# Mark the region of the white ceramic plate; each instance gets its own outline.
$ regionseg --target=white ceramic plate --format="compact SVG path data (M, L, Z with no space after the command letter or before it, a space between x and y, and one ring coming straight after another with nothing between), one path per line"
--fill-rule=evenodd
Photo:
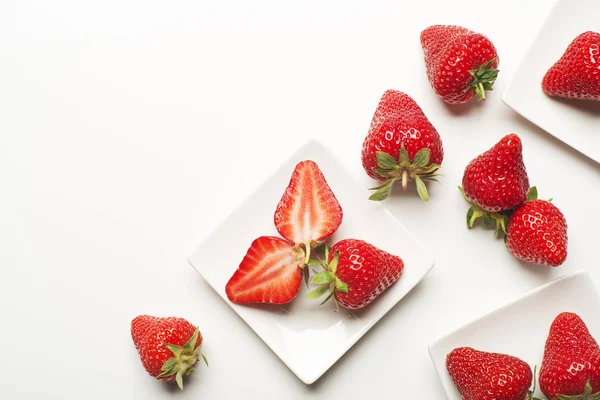
M429 346L429 353L438 373L448 398L452 400L462 400L447 371L445 364L446 357L454 348L466 346L485 351L509 354L517 357L528 363L532 368L541 364L545 343L551 323L560 312L574 312L581 316L591 332L596 338L600 337L600 299L587 271L578 271L555 280L538 288L515 301L447 335ZM536 394L543 397L538 387Z
M541 82L546 72L562 55L573 39L581 33L600 29L600 0L559 0L541 29L517 72L502 96L502 101L518 113L565 143L600 163L600 102L561 99L545 95L541 88Z
M399 221L382 205L368 200L369 193L339 162L333 155L317 142L311 141L300 149L287 161L253 194L242 203L187 259L214 289L246 322L287 366L306 384L312 384L324 373L360 338L422 279L435 264ZM262 305L247 306L234 304L228 301L225 291L226 284L240 263L253 239L263 235L278 235L273 222L274 211L287 185L296 164L304 159L311 159L318 164L341 205L344 213L343 223L330 241L331 245L341 238L353 238L362 239L393 254L401 256L405 263L405 269L400 279L363 310L352 312L342 309L335 314L333 303L319 306L320 301L310 301L302 299L310 290L303 284L301 291L295 300L284 306ZM248 335L248 341L257 345L254 335ZM328 346L313 346L317 343L328 343Z

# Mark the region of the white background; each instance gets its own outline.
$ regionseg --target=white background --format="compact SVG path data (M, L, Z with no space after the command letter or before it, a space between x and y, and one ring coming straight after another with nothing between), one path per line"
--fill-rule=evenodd
M553 278L581 268L596 270L598 241L596 203L600 195L600 167L512 112L499 98L553 4L551 0L512 0L474 8L472 1L302 1L162 1L105 0L101 2L4 0L0 5L0 284L2 360L0 364L0 391L3 398L43 399L231 399L240 397L261 399L412 398L441 399L445 397L426 349L428 343ZM309 137L317 137L369 186L360 163L360 149L378 99L387 88L401 89L415 98L441 134L445 150L442 185L430 185L431 201L421 203L415 191L396 194L385 203L437 261L432 273L312 387L301 383L186 262L186 257L236 205ZM557 269L525 265L513 258L489 230L464 228L465 203L457 189L466 163L511 131L521 135L530 180L565 213L569 224L569 258ZM420 30L434 23L462 24L491 37L500 53L500 76L486 103L450 107L438 100L426 79L419 39ZM201 327L211 367L200 366L183 391L151 379L142 368L130 337L130 320L141 313L184 316Z

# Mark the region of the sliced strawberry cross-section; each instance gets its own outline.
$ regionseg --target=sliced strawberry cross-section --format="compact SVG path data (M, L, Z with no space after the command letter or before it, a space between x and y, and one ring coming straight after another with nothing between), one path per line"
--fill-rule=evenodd
M274 220L277 231L285 238L297 244L304 244L306 249L307 260L310 253L310 247L331 236L338 228L342 221L343 213L340 205L315 161L307 160L297 164L286 189L275 211Z
M235 303L260 303L283 304L292 301L299 291L302 279L302 268L305 255L302 249L286 240L277 237L263 236L253 241L244 258L236 271L230 279L226 286L226 292L229 300Z

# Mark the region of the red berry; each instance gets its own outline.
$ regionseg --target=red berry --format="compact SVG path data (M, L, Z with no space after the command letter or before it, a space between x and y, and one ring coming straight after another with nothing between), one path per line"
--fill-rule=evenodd
M436 25L426 28L420 35L421 43L424 51L426 68L429 81L440 98L444 101L451 104L466 103L476 94L480 100L485 100L485 90L493 90L493 84L497 77L499 60L495 47L489 39L482 35L459 26Z
M385 183L375 188L376 192L371 196L371 200L382 200L390 195L393 183L400 180L405 190L409 180L416 180L419 195L425 200L429 198L423 181L435 180L435 172L441 165L444 153L441 139L438 133L417 104L411 97L401 92L393 90L388 90L383 95L372 119L369 131L363 143L361 156L363 169L372 178Z
M261 303L282 304L287 303L294 299L300 289L302 277L302 270L305 254L303 250L289 241L276 237L269 237L263 236L253 241L239 267L227 283L226 292L230 301L237 303Z
M591 394L595 394L600 391L600 348L583 321L577 314L565 312L558 315L552 323L546 343L539 376L540 390L551 400L559 400L559 395L568 396L581 396L573 399L582 399L581 395L587 394L583 399L595 399L599 397L590 397Z
M600 101L600 33L589 31L578 35L568 47L562 57L548 70L543 79L542 84L542 88L545 93L551 96L556 96L574 99Z
M274 222L278 231L283 237L296 244L304 244L307 249L332 235L338 228L342 221L343 213L340 205L315 161L308 160L298 163L294 170L289 183L276 209L274 216Z
M455 348L447 357L446 364L448 372L461 395L463 400L524 400L530 396L529 388L532 382L533 377L531 369L528 364L516 357L504 354L484 352L468 347Z
M337 303L348 309L358 309L366 306L391 285L398 280L404 268L404 264L401 258L386 252L364 241L356 239L344 239L335 244L332 248L327 250L326 258L328 262L324 265L324 271L320 272L313 278L312 283L322 285L306 297L311 298L319 297L330 290L330 296L333 294Z
M462 188L467 200L479 206L482 210L495 213L514 208L522 204L526 200L529 189L529 181L522 155L522 144L520 138L515 134L508 134L489 150L472 160L467 166L463 175Z
M180 388L183 389L182 377L194 371L194 365L200 355L200 347L203 341L202 336L196 327L186 320L181 318L173 317L160 318L147 315L140 315L132 320L131 327L131 333L134 344L139 353L143 365L147 372L153 377L163 381L176 380Z
M558 208L548 201L540 200L528 201L516 210L511 216L507 229L507 239L506 243L510 252L516 257L527 262L551 266L559 266L564 262L567 256L567 224L564 216Z

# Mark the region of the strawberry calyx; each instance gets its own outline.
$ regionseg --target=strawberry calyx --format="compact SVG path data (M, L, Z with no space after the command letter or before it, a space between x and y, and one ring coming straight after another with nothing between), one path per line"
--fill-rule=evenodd
M339 262L340 254L337 250L331 261L327 261L329 257L330 246L325 245L325 259L324 261L320 259L310 261L307 265L319 265L324 269L319 272L312 270L315 274L310 283L318 287L305 296L305 299L312 300L319 298L326 294L328 296L319 304L322 305L332 298L335 303L337 313L339 306L333 295L336 292L348 293L348 285L342 281L336 276L337 268Z
M557 399L562 400L600 400L600 392L594 393L593 395L592 391L591 378L589 378L586 383L583 394L577 395L566 395L558 394L556 395Z
M473 70L468 71L473 78L467 88L470 89L474 89L478 99L482 101L485 100L485 90L492 91L493 89L493 85L498 76L499 70L490 67L492 63L495 59L492 59L478 68Z
M165 343L164 344L173 354L174 356L168 359L161 367L161 374L159 374L157 378L168 378L174 376L178 386L183 391L183 375L187 376L195 370L194 365L200 355L208 367L208 362L206 357L200 353L200 346L195 348L199 333L198 327L191 338L182 346Z
M534 396L534 394L536 390L536 378L537 366L534 366L533 377L533 388L527 392L527 396L526 396L525 400L542 400Z
M428 201L429 197L425 182L430 181L438 182L436 177L442 175L433 173L440 168L439 164L430 163L431 150L427 148L420 149L411 161L402 141L398 162L397 160L389 154L378 150L376 154L378 168L373 168L373 171L380 176L387 180L383 183L368 190L376 190L368 199L375 201L381 201L390 196L394 182L400 180L402 183L402 188L406 191L409 181L415 180L418 193L422 200Z

